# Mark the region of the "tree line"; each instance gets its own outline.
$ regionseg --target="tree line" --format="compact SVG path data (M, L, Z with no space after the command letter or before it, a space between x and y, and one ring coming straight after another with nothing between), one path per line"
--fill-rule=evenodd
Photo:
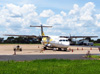
M99 43L100 43L100 39L94 40L89 37L86 37L85 39L90 41L88 42Z
M13 44L16 43L29 44L40 44L42 42L40 41L36 38L32 38L24 37L8 37L7 39L1 38L0 39L0 43L9 43Z
M40 44L41 42L38 38L34 38L22 37L8 37L7 39L1 38L0 39L0 43L13 43L11 44L17 43L30 44ZM90 42L99 43L100 43L100 39L94 40L88 37L86 38L84 39L86 39L90 41Z

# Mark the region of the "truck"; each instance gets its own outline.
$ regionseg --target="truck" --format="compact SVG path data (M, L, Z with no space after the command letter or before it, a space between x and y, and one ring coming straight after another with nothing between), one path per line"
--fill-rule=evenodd
M93 46L94 43L93 42L89 42L89 40L83 39L76 42L77 45L82 45Z

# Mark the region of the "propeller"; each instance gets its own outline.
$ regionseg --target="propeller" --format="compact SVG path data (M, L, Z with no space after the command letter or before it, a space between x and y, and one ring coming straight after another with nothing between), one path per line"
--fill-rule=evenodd
M69 34L69 39L67 40L72 41L71 34Z
M37 38L39 41L42 41L42 36L39 35Z

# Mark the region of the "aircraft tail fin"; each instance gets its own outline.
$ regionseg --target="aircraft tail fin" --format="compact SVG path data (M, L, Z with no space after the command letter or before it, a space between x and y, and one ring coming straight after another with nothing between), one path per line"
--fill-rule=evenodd
M43 27L48 27L49 28L53 26L42 26L44 25L38 26L34 26L30 25L30 27L40 27L41 29L41 36L45 36L44 32L43 31Z

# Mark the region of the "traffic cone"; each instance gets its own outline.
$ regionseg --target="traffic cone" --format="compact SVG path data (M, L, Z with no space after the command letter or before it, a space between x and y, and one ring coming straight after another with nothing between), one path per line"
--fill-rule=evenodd
M78 47L77 50L79 50Z
M72 51L73 53L73 48Z
M97 49L100 51L100 48Z
M89 49L92 50L92 48Z
M82 49L83 51L83 48Z

